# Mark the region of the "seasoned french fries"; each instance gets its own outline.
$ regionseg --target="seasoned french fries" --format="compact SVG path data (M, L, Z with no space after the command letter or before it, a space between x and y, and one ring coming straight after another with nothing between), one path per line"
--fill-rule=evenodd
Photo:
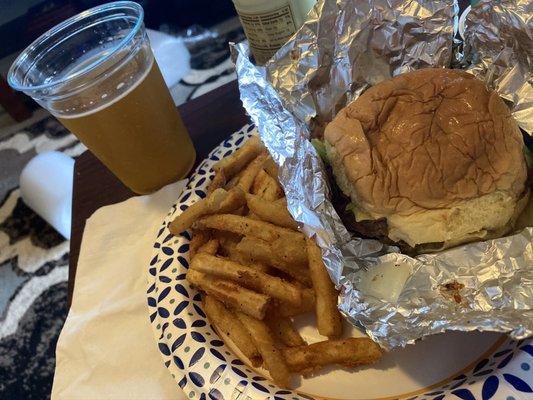
M219 170L215 175L208 188L208 193L211 193L215 190L219 188L224 188L226 184L226 179L224 170Z
M273 157L269 157L266 161L263 166L264 170L273 178L277 181L278 179L279 174L278 167L272 158Z
M373 363L381 357L381 348L368 338L337 339L342 335L342 318L337 306L337 292L322 261L321 252L315 241L304 236L287 210L287 200L278 181L278 168L257 137L253 137L232 155L217 162L214 167L216 173L209 187L207 197L190 206L168 226L174 235L192 227L193 234L189 249L190 262L186 277L191 284L204 293L202 302L204 310L212 325L227 337L255 367L262 366L268 370L275 383L282 387L289 387L291 373L307 376L327 365L334 364L349 367ZM292 317L309 312L315 312L318 332L329 340L308 345L293 324Z
M226 213L237 209L246 204L246 199L243 192L238 188L234 188L229 191L221 188L218 188L211 193L205 198L197 202L192 205L179 215L170 223L169 228L170 232L176 235L190 228L195 221L205 215L219 213Z
M263 359L265 367L266 367L275 383L284 388L288 388L290 383L290 372L285 358L280 350L276 347L271 333L267 325L262 321L253 318L248 315L238 312L237 316L249 332Z
M240 311L255 318L263 319L271 299L270 297L244 288L233 282L219 279L202 273L193 269L189 269L186 276L187 280L201 290L214 297L233 310Z
M283 349L284 356L291 371L295 372L312 369L317 369L332 364L338 364L347 367L352 367L374 363L381 358L382 352L379 346L370 339L366 338L352 338L324 341L305 346L289 347Z
M246 194L246 199L249 210L259 217L261 220L293 230L297 230L298 226L289 213L286 207L264 199L258 196L250 194Z
M210 275L228 279L245 287L267 295L294 306L300 306L302 297L302 290L291 284L277 277L266 274L255 269L226 259L199 252L192 260L190 268Z
M209 228L231 232L246 236L250 236L270 242L280 239L301 244L303 251L305 251L305 238L301 233L266 222L232 214L217 214L204 217L195 222L195 226L199 229L205 229Z
M204 296L202 304L205 312L211 323L228 336L237 347L250 361L254 367L260 366L262 361L261 356L248 331L233 312L227 308L224 304L217 300L213 296Z
M270 313L265 317L265 321L269 327L274 336L285 346L291 347L298 346L302 346L307 344L302 337L293 325L290 319L285 317L280 317L278 314Z
M202 230L198 230L193 233L193 234L192 238L189 244L189 254L191 259L197 252L200 247L201 247L210 240L211 235L210 231Z
M258 262L269 265L283 272L307 286L311 286L312 282L310 276L308 268L296 261L291 257L296 255L289 252L286 254L280 250L280 247L272 246L266 241L245 236L237 245L236 249L242 256L247 258L249 262ZM291 246L291 242L284 241L283 245Z
M286 304L279 304L275 306L276 312L279 315L283 317L291 317L315 311L316 303L316 299L315 294L313 289L303 289L301 293L302 297L301 305L297 307Z
M269 201L273 201L283 196L283 192L280 186L277 181L265 172L262 168L258 173L255 179L251 190L253 194L254 194Z
M225 175L226 179L230 179L243 169L256 157L264 150L264 148L259 138L255 136L252 136L246 141L242 147L229 156L218 161L212 168L217 172L223 170Z
M338 294L322 260L321 251L312 238L306 239L308 253L310 273L316 298L316 314L318 331L322 335L331 338L337 338L341 336L342 332L342 318L337 306L337 300Z
M239 187L245 192L249 192L255 180L257 175L262 169L262 167L267 158L268 157L266 153L262 153L257 156L246 168L241 175L237 185Z
M210 239L210 240L198 248L198 253L206 253L211 255L215 255L217 252L219 247L219 243L218 239Z

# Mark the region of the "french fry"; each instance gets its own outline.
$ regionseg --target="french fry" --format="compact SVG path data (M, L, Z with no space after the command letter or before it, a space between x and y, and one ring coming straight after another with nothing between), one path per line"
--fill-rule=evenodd
M211 193L205 198L198 201L189 207L172 221L169 226L170 232L176 235L190 228L195 221L205 215L217 213L226 213L239 208L246 204L246 200L243 192L239 188L235 188L228 191L219 187Z
M196 253L197 253L198 249L208 242L211 236L211 235L210 231L204 230L198 230L193 232L191 240L189 244L189 254L191 259Z
M230 310L222 303L211 296L208 295L203 298L203 308L212 325L216 326L220 330L228 336L237 347L250 361L255 368L261 365L261 356L248 331L232 311Z
M265 152L257 156L244 170L236 186L240 187L244 192L249 192L256 177L258 173L262 170L262 166L268 156Z
M332 338L338 338L342 333L342 317L337 307L337 300L338 294L322 260L320 248L316 244L313 238L306 238L309 262L309 269L315 292L316 300L316 309L317 327L320 334Z
M276 179L275 179L268 175L262 168L258 173L254 181L251 192L262 198L266 200L271 201L275 200L283 196L283 192L281 188Z
M191 227L196 220L201 217L207 213L207 197L195 203L190 206L183 212L174 219L169 225L169 229L172 234L177 235ZM211 195L213 195L218 191L214 191Z
M245 193L240 189L236 187L229 190L225 198L218 204L213 204L209 211L212 213L225 213L232 212L246 205Z
M243 169L247 165L264 150L264 148L260 140L257 136L252 136L246 141L242 147L229 156L222 159L215 164L212 168L217 172L223 169L226 179L230 179Z
M240 237L235 238L231 238L225 237L228 233L220 231L214 231L218 232L218 236L221 237L220 242L221 251L222 255L228 258L232 261L245 265L249 266L254 269L267 274L271 273L271 267L265 264L255 261L242 252L238 251L236 247L240 240Z
M189 282L208 294L211 295L233 310L240 311L255 318L263 319L266 311L271 299L270 297L244 288L233 282L219 279L202 273L191 268L187 272L186 278Z
M226 183L224 187L227 191L228 190L236 186L237 186L238 182L240 178L240 174L237 174Z
M303 289L301 293L302 297L301 305L297 307L286 304L273 304L274 312L283 317L291 317L303 314L314 311L316 306L316 301L315 294L313 289Z
M274 225L270 223L241 216L230 214L218 214L206 216L196 221L194 225L199 229L205 229L209 228L231 232L241 235L250 236L270 242L273 242L280 238L286 241L299 244L302 248L302 253L305 253L305 240L303 234L292 230ZM307 255L304 259L307 260Z
M224 170L219 170L215 175L213 179L210 183L208 187L208 193L212 193L215 190L219 188L223 188L226 184L226 179Z
M300 282L309 287L312 283L308 268L300 263L295 261L294 256L287 251L281 251L286 246L292 246L293 243L285 241L279 243L279 246L272 246L266 241L245 236L236 246L236 250L248 258L248 262L258 262L269 265L285 273Z
M269 372L275 383L284 388L288 388L290 383L290 374L289 369L281 351L275 346L273 337L267 325L262 321L258 320L238 311L237 316L249 332L251 337L263 359L265 367Z
M271 331L276 338L284 345L290 347L306 345L306 343L299 333L294 327L290 319L285 317L281 317L273 313L267 313L265 320Z
M287 263L300 266L306 269L308 268L308 259L305 241L303 242L299 240L289 241L281 238L271 242L271 247L279 253L278 257L285 259Z
M263 293L274 298L292 305L297 306L301 305L301 290L295 286L279 278L266 274L248 266L243 265L223 258L199 252L192 260L190 268L206 274L223 278L230 280L246 288Z
M202 253L211 255L215 255L217 252L219 247L219 243L218 239L210 239L209 241L204 244L199 248L198 249L197 253ZM193 259L194 261L194 256Z
M269 175L277 181L278 181L279 173L277 164L276 164L272 158L273 157L269 157L264 164L263 168Z
M258 196L250 194L246 194L246 199L249 210L259 217L261 220L272 223L279 226L294 230L298 230L298 226L289 213L286 207L282 207L274 202L268 201Z
M268 184L266 179L272 178L261 168L258 172L255 177L252 185L250 189L250 192L257 195L262 194ZM266 157L264 164L263 162L263 166L267 159Z
M283 349L284 356L291 371L296 372L311 369L317 369L332 364L337 364L348 367L371 364L379 360L382 354L380 347L370 339L366 338L353 338L333 340L328 340L304 346L292 347L288 347Z
M238 251L236 247L239 241L232 241L226 240L222 246L222 255L228 258L232 261L248 266L258 271L268 274L271 272L271 268L268 265L255 261L242 252Z

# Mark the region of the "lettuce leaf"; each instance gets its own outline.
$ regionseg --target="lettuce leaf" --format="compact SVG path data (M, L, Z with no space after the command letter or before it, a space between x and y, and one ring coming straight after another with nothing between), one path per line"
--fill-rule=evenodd
M350 211L354 213L354 215L357 209L356 203L352 202L351 202L347 204L345 208L346 211Z
M315 138L311 140L311 143L314 147L318 154L326 165L329 165L329 161L327 155L326 148L324 142L319 139Z

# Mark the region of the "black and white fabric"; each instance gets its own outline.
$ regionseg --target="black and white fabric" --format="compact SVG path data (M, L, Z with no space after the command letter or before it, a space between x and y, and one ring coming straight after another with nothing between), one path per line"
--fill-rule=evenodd
M39 111L45 117L15 132L7 134L0 132L0 399L47 399L50 395L55 363L55 348L58 336L67 314L67 286L69 254L69 242L24 204L20 196L18 181L20 173L25 164L36 155L44 151L57 150L75 158L85 150L84 146L54 118ZM202 42L201 46L193 44L188 46L191 53L191 72L170 90L177 105L206 93L236 78L230 58L227 42L243 40L243 32L238 28L223 35L216 36Z

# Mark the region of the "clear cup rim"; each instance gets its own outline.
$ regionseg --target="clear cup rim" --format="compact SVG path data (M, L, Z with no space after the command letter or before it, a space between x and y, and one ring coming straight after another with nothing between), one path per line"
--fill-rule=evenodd
M19 54L9 69L7 77L8 84L14 89L23 92L41 90L65 83L89 72L110 59L129 42L132 40L142 26L144 17L144 11L141 5L132 1L116 1L94 7L81 12L56 25L44 33L36 39ZM134 9L137 13L137 19L134 25L130 31L108 54L74 73L65 76L57 80L37 85L26 85L19 83L15 76L17 70L36 47L52 37L56 35L72 24L80 21L92 15L111 9L122 9Z

